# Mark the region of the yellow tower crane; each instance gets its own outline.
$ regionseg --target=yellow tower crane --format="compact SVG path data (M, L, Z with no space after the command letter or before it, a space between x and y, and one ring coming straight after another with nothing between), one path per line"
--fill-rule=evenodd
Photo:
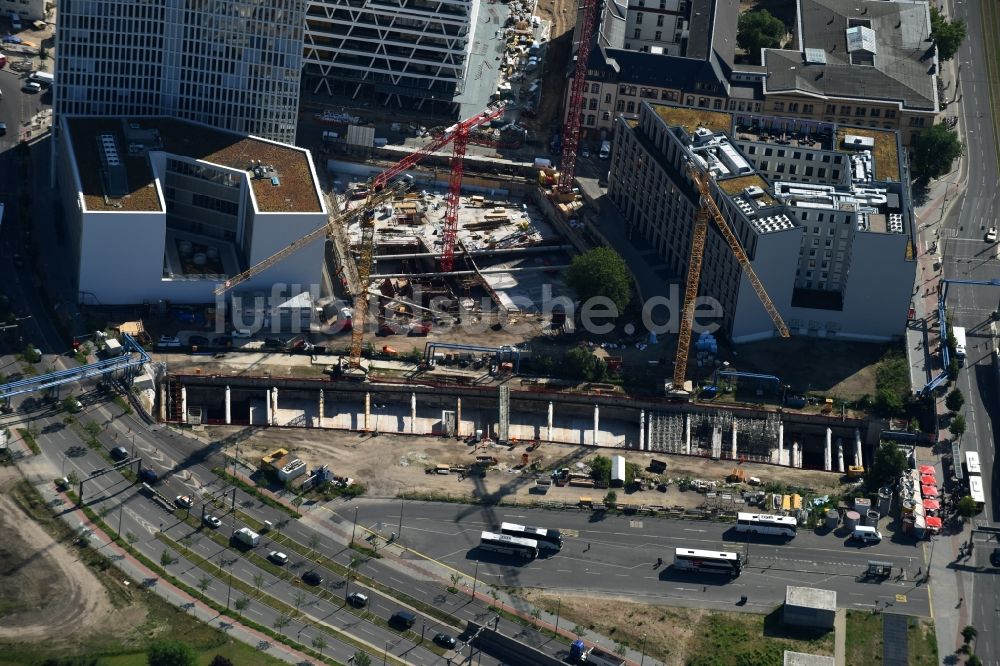
M711 195L708 174L692 162L688 166L688 173L700 193L699 208L696 214L685 292L684 306L681 317L672 387L676 391L684 391L696 301L700 285L701 272L707 235L709 217L714 219L719 230L725 239L764 307L772 319L781 337L790 337L789 330L756 274L738 238L732 231Z

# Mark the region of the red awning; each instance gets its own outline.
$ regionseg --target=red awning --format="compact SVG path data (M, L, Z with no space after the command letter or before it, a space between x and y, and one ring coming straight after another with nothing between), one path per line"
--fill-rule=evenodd
M940 503L935 499L924 499L923 504L924 508L928 510L940 510Z
M940 529L942 526L942 522L941 518L935 517L927 517L925 520L927 527L933 529Z
M936 477L932 475L923 475L919 478L922 485L936 485L937 483Z
M936 473L934 466L925 465L921 465L918 469L920 474L930 474L932 475Z
M938 490L935 486L931 485L922 485L921 488L921 493L924 498L935 498L939 496Z

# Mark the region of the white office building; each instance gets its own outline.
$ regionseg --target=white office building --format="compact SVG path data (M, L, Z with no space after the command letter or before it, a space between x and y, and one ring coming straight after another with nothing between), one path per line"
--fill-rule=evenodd
M306 0L61 0L59 4L59 41L56 58L55 114L60 115L136 116L168 116L196 121L223 129L289 143L295 142Z
M286 144L216 129L195 122L159 117L76 117L63 115L55 151L59 187L73 251L80 302L91 304L133 304L162 301L201 304L217 302L213 290L228 278L269 257L327 222L327 212L310 151ZM244 290L281 294L298 294L318 290L323 274L324 241L321 237L239 286Z
M690 110L667 105L644 103L637 122L619 116L609 178L609 196L637 240L655 250L676 283L683 284L689 262L698 194L686 171L690 162L709 173L713 198L750 259L756 274L793 335L803 335L886 342L904 335L916 272L914 222L899 132L812 123L805 130L789 119L739 116L704 110L694 125ZM722 334L738 343L776 336L774 325L722 235L712 221L705 247L699 295L714 298L721 306L721 320Z
M379 106L418 109L428 111L447 106L464 91L481 0L311 0L306 16L303 80L306 91L366 101Z

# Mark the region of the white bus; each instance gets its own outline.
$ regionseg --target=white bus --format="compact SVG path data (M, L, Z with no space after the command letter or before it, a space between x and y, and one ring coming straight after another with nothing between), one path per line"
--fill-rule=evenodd
M981 467L978 452L972 451L967 451L965 454L965 459L966 473L969 475L981 475Z
M964 360L966 356L966 348L967 344L966 337L966 331L964 327L956 327L958 326L952 328L952 334L956 342L955 349L955 355L960 362Z
M730 552L707 551L682 548L676 548L675 552L674 565L677 569L694 570L715 573L727 574L734 577L739 576L742 568L742 561L738 553Z
M505 522L501 524L500 533L507 535L536 541L539 549L560 550L563 542L561 534L559 530L534 527Z
M483 531L481 534L480 549L496 552L508 555L513 555L528 559L534 559L538 554L538 545L535 540L509 536L504 534L499 534Z
M971 475L968 477L969 489L969 493L978 508L981 509L984 507L986 502L983 483L981 476L977 475Z
M762 514L756 514L739 512L737 518L736 531L742 533L776 535L791 538L796 536L797 530L797 520L793 517Z

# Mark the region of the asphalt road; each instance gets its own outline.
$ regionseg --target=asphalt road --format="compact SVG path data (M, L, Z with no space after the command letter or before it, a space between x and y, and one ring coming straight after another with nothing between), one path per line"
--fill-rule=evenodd
M940 234L943 239L943 270L945 278L984 280L1000 278L1000 265L997 260L998 246L983 242L985 231L1000 222L1000 196L997 185L1000 179L996 157L996 135L990 110L990 89L985 59L984 30L994 29L983 25L980 15L981 3L976 0L954 0L953 15L969 24L968 37L956 56L960 66L958 95L962 119L966 134L967 188L958 205L942 224ZM948 310L954 318L954 323L969 330L967 364L957 383L967 398L966 415L967 431L962 440L963 450L979 450L988 505L978 520L986 524L994 524L1000 512L1000 496L993 490L1000 487L996 462L997 435L994 420L1000 417L1000 391L990 357L993 347L988 319L1000 301L1000 288L953 286L949 291ZM985 664L1000 664L1000 628L997 623L999 617L1000 581L996 575L974 573L970 622L980 629L975 650ZM956 91L953 87L945 92L949 101ZM942 645L943 652L953 647Z
M912 581L924 561L916 545L889 541L863 548L851 545L842 533L820 535L804 530L789 542L759 537L748 540L726 524L610 515L600 519L587 512L557 512L515 507L480 507L407 501L403 509L402 544L486 583L607 594L643 602L725 609L733 607L743 594L748 597L747 608L764 612L783 601L786 583L835 589L841 606L869 609L888 604L907 614L928 616L930 612L926 588ZM523 563L477 549L480 533L505 521L563 530L565 544L558 554ZM749 564L737 580L676 571L670 565L675 547L737 551L749 556ZM370 529L398 530L400 502L360 501L359 522ZM869 560L889 561L895 569L892 579L879 583L858 581ZM906 574L902 581L894 578L903 570ZM656 566L657 557L665 560L662 567Z

